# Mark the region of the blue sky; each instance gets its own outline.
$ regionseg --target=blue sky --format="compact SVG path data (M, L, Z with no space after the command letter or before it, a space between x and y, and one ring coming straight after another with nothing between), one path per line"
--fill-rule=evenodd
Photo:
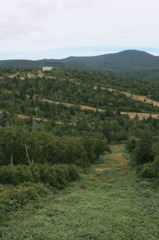
M29 59L52 58L63 58L69 56L91 56L107 53L116 52L127 49L135 49L147 51L155 55L159 55L159 13L158 15L159 4L159 0L55 0L0 0L1 11L0 20L0 27L1 31L0 38L0 59Z

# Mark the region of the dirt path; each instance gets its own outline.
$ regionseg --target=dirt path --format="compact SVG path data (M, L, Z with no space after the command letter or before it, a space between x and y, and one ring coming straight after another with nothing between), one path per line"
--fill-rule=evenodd
M94 169L96 173L102 173L104 171L109 170L128 170L128 161L123 155L124 148L125 148L123 144L119 144L117 145L112 145L111 148L112 153L105 156L105 162L102 164L96 165Z
M31 119L32 118L34 120L46 122L49 122L49 119L42 117L33 116L31 117L27 115L21 114L15 114L15 118L16 117L20 119ZM54 121L55 124L60 125L64 125L65 123L61 121ZM67 124L72 126L76 126L76 123L67 123ZM1 114L6 111L4 110L0 110L0 114Z
M149 103L149 104L151 103L155 106L159 106L159 102L151 99L143 95L139 95L130 93L131 92L121 91L119 90L114 88L110 88L98 86L94 85L96 86L93 86L93 90L94 88L95 90L99 88L103 90L107 90L111 92L115 91L116 92L125 94L126 96L142 102Z
M125 115L126 113L130 118L131 119L135 118L135 116L139 116L138 117L141 121L144 117L146 119L151 116L153 118L159 118L159 114L155 114L145 113L131 112L122 112L120 113Z
M133 94L128 92L122 91L115 89L111 88L101 87L102 90L108 90L112 92L115 91L119 93L123 93L124 94L128 97L132 98L139 101L147 103L152 104L155 106L159 106L159 102L151 99L145 96L141 95ZM94 86L93 89L97 89L97 86Z
M129 116L131 119L135 117L137 114L139 118L141 121L143 118L147 118L151 115L154 118L158 118L159 114L142 113L133 112L121 112L121 114L125 114L129 115ZM75 105L75 104L63 102L60 102L47 99L43 98L45 99L42 99L42 101L46 102L44 101L54 104L62 104L68 107L76 106ZM85 105L79 105L81 110L89 110L102 112L106 111L104 109L92 107Z
M42 99L43 102L47 102L59 105L60 104L62 104L68 107L75 107L76 105L71 103L61 102L50 100L49 100L45 98ZM79 105L80 109L83 110L88 110L97 111L98 110L99 112L103 112L106 110L103 109L92 107L85 105Z

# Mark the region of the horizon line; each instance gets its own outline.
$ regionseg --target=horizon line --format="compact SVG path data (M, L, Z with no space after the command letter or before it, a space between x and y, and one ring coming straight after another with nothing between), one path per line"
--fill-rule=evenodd
M1 57L2 55L4 56L0 61L13 60L25 60L36 61L45 59L49 59L60 60L70 57L93 57L102 55L113 54L125 51L140 51L148 53L154 56L159 56L159 48L145 47L131 47L113 46L103 46L99 45L97 46L88 46L72 47L58 48L53 50L41 51L18 52L5 53L0 53ZM55 55L60 54L58 55L62 54L61 57L53 56L51 56L55 54ZM13 58L10 56L14 56ZM19 57L22 56L23 54L23 57ZM81 52L80 53L80 54L77 53Z

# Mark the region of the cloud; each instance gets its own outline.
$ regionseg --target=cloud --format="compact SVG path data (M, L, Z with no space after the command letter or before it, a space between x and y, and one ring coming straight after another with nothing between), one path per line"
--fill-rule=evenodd
M0 18L0 27L1 31L0 38L0 51L14 51L16 47L17 50L23 51L23 48L30 51L35 50L47 50L51 49L71 46L94 45L121 45L126 46L131 45L158 46L159 39L158 30L159 14L158 16L159 0L85 0L4 0L0 0L1 11Z

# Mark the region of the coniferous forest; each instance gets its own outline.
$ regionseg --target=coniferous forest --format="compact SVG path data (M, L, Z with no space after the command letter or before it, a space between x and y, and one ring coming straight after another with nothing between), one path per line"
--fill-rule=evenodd
M20 68L0 69L0 203L1 239L54 239L58 240L75 239L97 239L101 240L108 239L158 239L159 235L158 189L159 185L159 83L130 77L124 77L111 73L92 72L55 67L49 72L43 72L38 68ZM88 209L88 214L85 220L82 216ZM15 216L19 224L14 223ZM102 207L106 210L104 215Z

